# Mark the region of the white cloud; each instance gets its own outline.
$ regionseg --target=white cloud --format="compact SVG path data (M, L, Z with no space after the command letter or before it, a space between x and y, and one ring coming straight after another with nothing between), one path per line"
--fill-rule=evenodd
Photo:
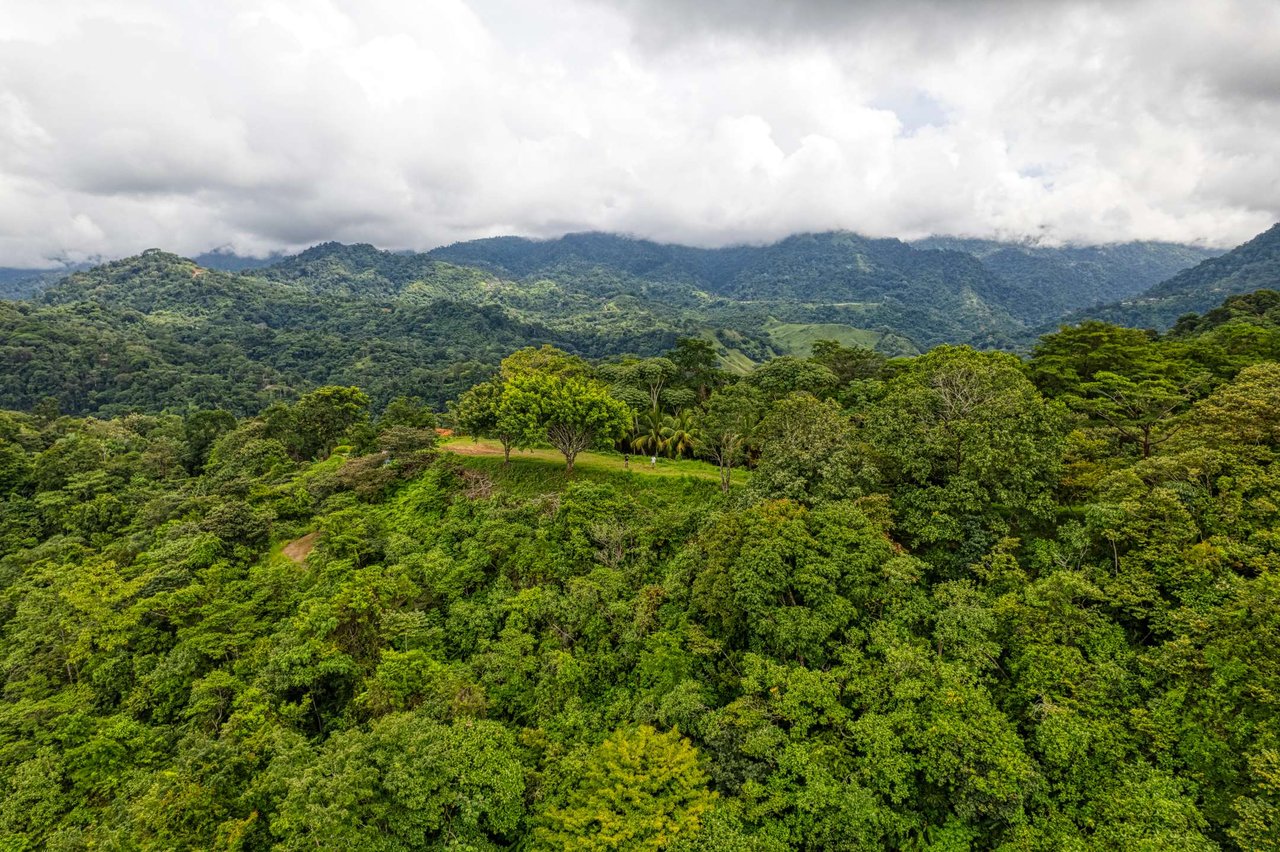
M27 265L49 258L123 255L154 245L190 253L221 244L252 253L334 239L418 248L497 232L548 235L583 229L618 230L671 241L720 244L832 227L907 237L937 232L1086 241L1157 239L1235 244L1280 219L1280 6L1265 0L1177 0L1110 3L882 2L754 2L437 0L234 0L217 4L177 4L156 0L9 0L0 30L0 265Z

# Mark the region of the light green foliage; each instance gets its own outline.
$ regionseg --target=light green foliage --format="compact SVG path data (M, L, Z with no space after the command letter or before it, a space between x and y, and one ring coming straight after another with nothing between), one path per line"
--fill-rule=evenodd
M536 439L536 425L531 412L523 410L505 396L507 385L497 378L471 388L463 394L451 408L451 415L455 425L460 432L475 437L491 437L497 439L503 447L504 463L509 463L511 449L527 445Z
M693 416L690 410L686 409L665 418L661 432L663 443L667 454L673 457L680 457L691 455L700 443L699 439L695 432L695 428Z
M677 345L668 387L688 393L688 408L653 412L654 447L703 456L627 467L611 448L632 414L586 360L549 347L519 351L498 371L456 365L458 380L533 443L504 466L496 439L437 441L428 412L411 400L390 403L380 416L346 383L302 397L283 389L258 417L235 421L211 408L85 419L44 411L0 415L0 849L470 849L877 850L1006 852L1276 849L1280 733L1280 368L1268 358L1275 300L1264 294L1182 322L1170 338L1099 325L1061 331L1029 362L952 346L885 363L860 351L822 345L815 356L836 380L826 400L801 390L778 397L714 371L707 346ZM1203 375L1207 384L1155 428L1150 457L1087 406L1110 374L1139 386L1174 374ZM349 277L320 251L304 263L343 291L431 299L436 286L479 299L495 281L436 270L429 282L412 259L375 256L385 274ZM234 296L223 277L170 275L151 258L137 270L203 312ZM572 477L546 442L556 426L582 456ZM788 360L775 377L810 373Z
M611 443L624 435L631 422L631 412L625 403L613 397L604 383L583 376L531 371L514 375L508 380L503 392L502 416L510 419L523 418L529 432L536 430L565 457L567 470L571 473L576 455L598 443Z
M584 759L581 777L569 788L564 803L547 809L540 818L534 834L534 848L552 850L665 850L679 839L698 834L703 818L714 802L714 794L707 789L707 777L699 765L697 751L675 730L661 733L646 725L613 733Z

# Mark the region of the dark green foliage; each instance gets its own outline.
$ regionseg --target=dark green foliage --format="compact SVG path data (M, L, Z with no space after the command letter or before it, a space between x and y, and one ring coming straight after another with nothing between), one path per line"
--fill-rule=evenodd
M1135 296L1201 262L1220 255L1221 251L1167 243L1137 242L1097 246L1065 246L1056 248L982 240L933 237L913 243L916 247L960 251L976 257L1006 287L1011 314L1033 326L1052 321L1070 312Z
M193 262L155 249L27 291L33 303L0 303L0 406L27 409L49 396L67 413L112 415L134 410L225 409L242 416L324 385L360 386L377 411L397 397L418 396L436 410L487 375L505 354L524 345L549 343L586 357L667 355L676 369L667 385L670 409L701 401L724 379L719 363L740 371L778 354L808 355L808 346L776 341L765 330L782 323L842 330L890 355L912 354L942 341L1006 348L1025 341L1035 325L1095 299L1065 294L1078 286L1044 288L1039 278L991 272L973 252L918 249L894 240L868 240L846 232L792 237L772 246L709 250L660 245L603 234L581 234L544 242L504 238L455 245L424 254L383 252L370 246L327 243L267 265L214 252ZM1140 250L1045 250L1067 266L1112 263L1108 271L1180 268L1196 258L1186 247L1147 245ZM1043 292L1063 293L1064 302L1037 306ZM1071 251L1093 252L1089 260L1065 260Z
M1230 296L1249 293L1260 289L1280 289L1280 223L1248 242L1219 257L1208 259L1181 272L1129 299L1084 312L1087 316L1131 326L1167 329L1187 313L1209 311Z

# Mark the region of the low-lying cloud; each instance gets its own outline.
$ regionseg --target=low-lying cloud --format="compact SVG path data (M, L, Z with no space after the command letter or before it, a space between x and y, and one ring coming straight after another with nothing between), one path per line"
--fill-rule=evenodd
M215 4L177 4L154 0L11 0L0 26L0 266L128 254L155 245L191 254L218 245L253 254L334 239L413 249L502 232L542 236L595 228L702 245L774 239L796 231L839 228L904 237L946 233L1083 242L1159 239L1231 246L1280 219L1280 7L1260 0L1075 3L920 2L686 3L675 0L495 0L415 2L380 0L236 0Z

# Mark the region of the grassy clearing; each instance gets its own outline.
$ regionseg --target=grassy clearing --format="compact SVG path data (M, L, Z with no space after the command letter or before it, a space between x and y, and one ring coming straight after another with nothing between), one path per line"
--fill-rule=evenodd
M610 478L662 478L685 479L719 483L719 469L703 461L659 458L655 467L650 467L648 457L632 456L629 468L624 467L622 455L616 453L584 452L575 459L575 477ZM528 473L543 481L552 478L564 478L564 457L551 447L512 451L512 464L505 478L514 480ZM495 471L502 471L502 447L496 440L457 437L441 442L441 448L465 459L469 465ZM746 483L749 475L745 470L734 470L731 484L738 486Z
M778 347L791 354L808 358L812 353L813 342L824 339L833 340L847 346L858 346L873 349L879 344L883 335L877 332L842 324L828 323L790 323L773 322L764 328Z

